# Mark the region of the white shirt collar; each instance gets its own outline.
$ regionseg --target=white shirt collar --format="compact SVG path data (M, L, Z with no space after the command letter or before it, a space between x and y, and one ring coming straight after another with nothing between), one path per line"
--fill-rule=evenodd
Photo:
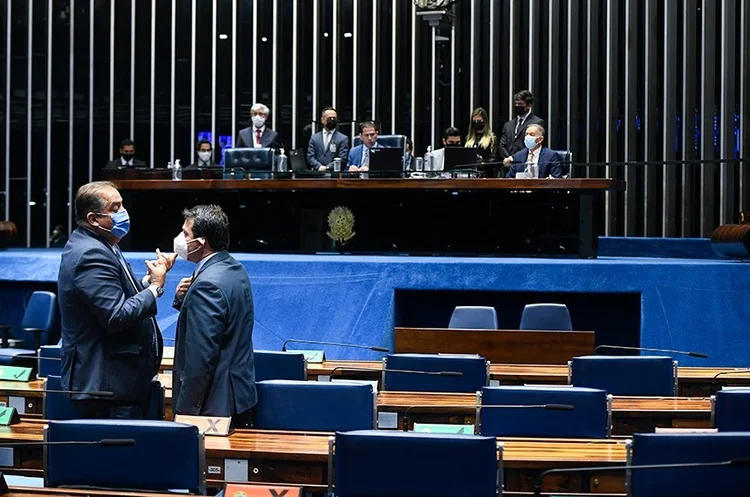
M132 165L132 160L134 159L131 159L127 161L121 156L120 155L121 162L123 166L128 166Z

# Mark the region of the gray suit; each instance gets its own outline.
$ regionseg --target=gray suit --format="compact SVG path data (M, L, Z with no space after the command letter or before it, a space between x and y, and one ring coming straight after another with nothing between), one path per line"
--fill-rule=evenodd
M260 143L264 148L272 148L278 151L282 146L277 132L266 126L265 127L261 135ZM255 145L253 133L255 133L254 126L241 129L239 132L237 140L234 146L236 148L253 148Z
M349 149L349 141L347 136L337 130L335 130L329 141L328 147L324 147L324 134L322 130L312 136L308 146L307 155L307 162L312 169L317 170L322 166L327 166L333 162L336 157L340 158L342 162L342 171L346 167Z
M257 403L252 336L254 315L251 286L248 275L243 266L226 251L221 251L210 257L195 275L192 283L181 304L176 339L173 379L173 403L175 414L222 416L235 416L251 409Z

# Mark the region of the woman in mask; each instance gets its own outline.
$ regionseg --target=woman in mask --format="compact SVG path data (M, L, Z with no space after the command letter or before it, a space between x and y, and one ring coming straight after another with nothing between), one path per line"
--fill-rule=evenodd
M489 123L489 117L487 112L484 108L480 107L472 111L471 122L465 143L465 148L476 148L479 155L484 163L483 172L485 177L495 177L495 169L493 164L497 159L498 148L496 136L491 129Z

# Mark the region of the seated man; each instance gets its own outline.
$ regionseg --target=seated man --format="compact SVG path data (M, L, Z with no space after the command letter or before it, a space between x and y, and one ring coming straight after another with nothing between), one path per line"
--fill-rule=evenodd
M550 177L559 178L562 176L562 171L561 164L557 155L555 152L543 146L544 137L545 131L543 127L537 124L532 124L527 127L524 141L525 149L507 158L503 161L506 166L510 166L506 178L515 178L517 173L521 173L526 172L528 178L529 177L546 178ZM538 174L531 173L538 168Z
M338 122L337 111L331 107L326 107L321 114L321 122L324 129L311 137L307 150L307 161L309 165L313 170L324 171L333 169L333 162L335 158L340 157L342 170L345 170L347 162L349 150L349 144L348 137L337 130Z
M444 168L445 152L445 147L461 147L461 138L459 130L454 127L447 127L443 133L442 140L443 148L433 151L433 170L438 171L442 171Z
M370 121L360 123L360 137L362 144L352 148L349 153L348 160L349 165L348 170L351 172L364 172L369 171L370 157L370 148L382 148L381 144L377 143L378 131L376 124Z
M205 140L201 140L197 143L196 147L197 161L184 169L191 169L215 167L221 167L213 161L213 154L211 141Z
M255 103L251 108L251 117L250 122L251 126L240 130L235 146L237 148L272 148L278 151L282 146L277 132L267 127L266 123L270 113L269 107L261 103Z
M105 167L105 169L116 169L119 167L144 167L146 166L145 162L134 158L135 150L134 142L129 139L123 139L119 149L119 157L109 162Z

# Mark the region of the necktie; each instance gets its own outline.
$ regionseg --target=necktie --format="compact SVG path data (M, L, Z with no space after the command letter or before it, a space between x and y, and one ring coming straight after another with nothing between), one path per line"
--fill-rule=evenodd
M366 166L369 167L369 148L367 147L363 147L361 165L359 166L364 167Z
M519 116L517 119L517 125L515 130L515 134L518 134L520 129L522 128L524 120L524 118Z
M257 145L261 145L261 131L260 129L256 129L256 143Z
M331 133L325 132L324 133L324 148L327 152L329 144L330 143Z

